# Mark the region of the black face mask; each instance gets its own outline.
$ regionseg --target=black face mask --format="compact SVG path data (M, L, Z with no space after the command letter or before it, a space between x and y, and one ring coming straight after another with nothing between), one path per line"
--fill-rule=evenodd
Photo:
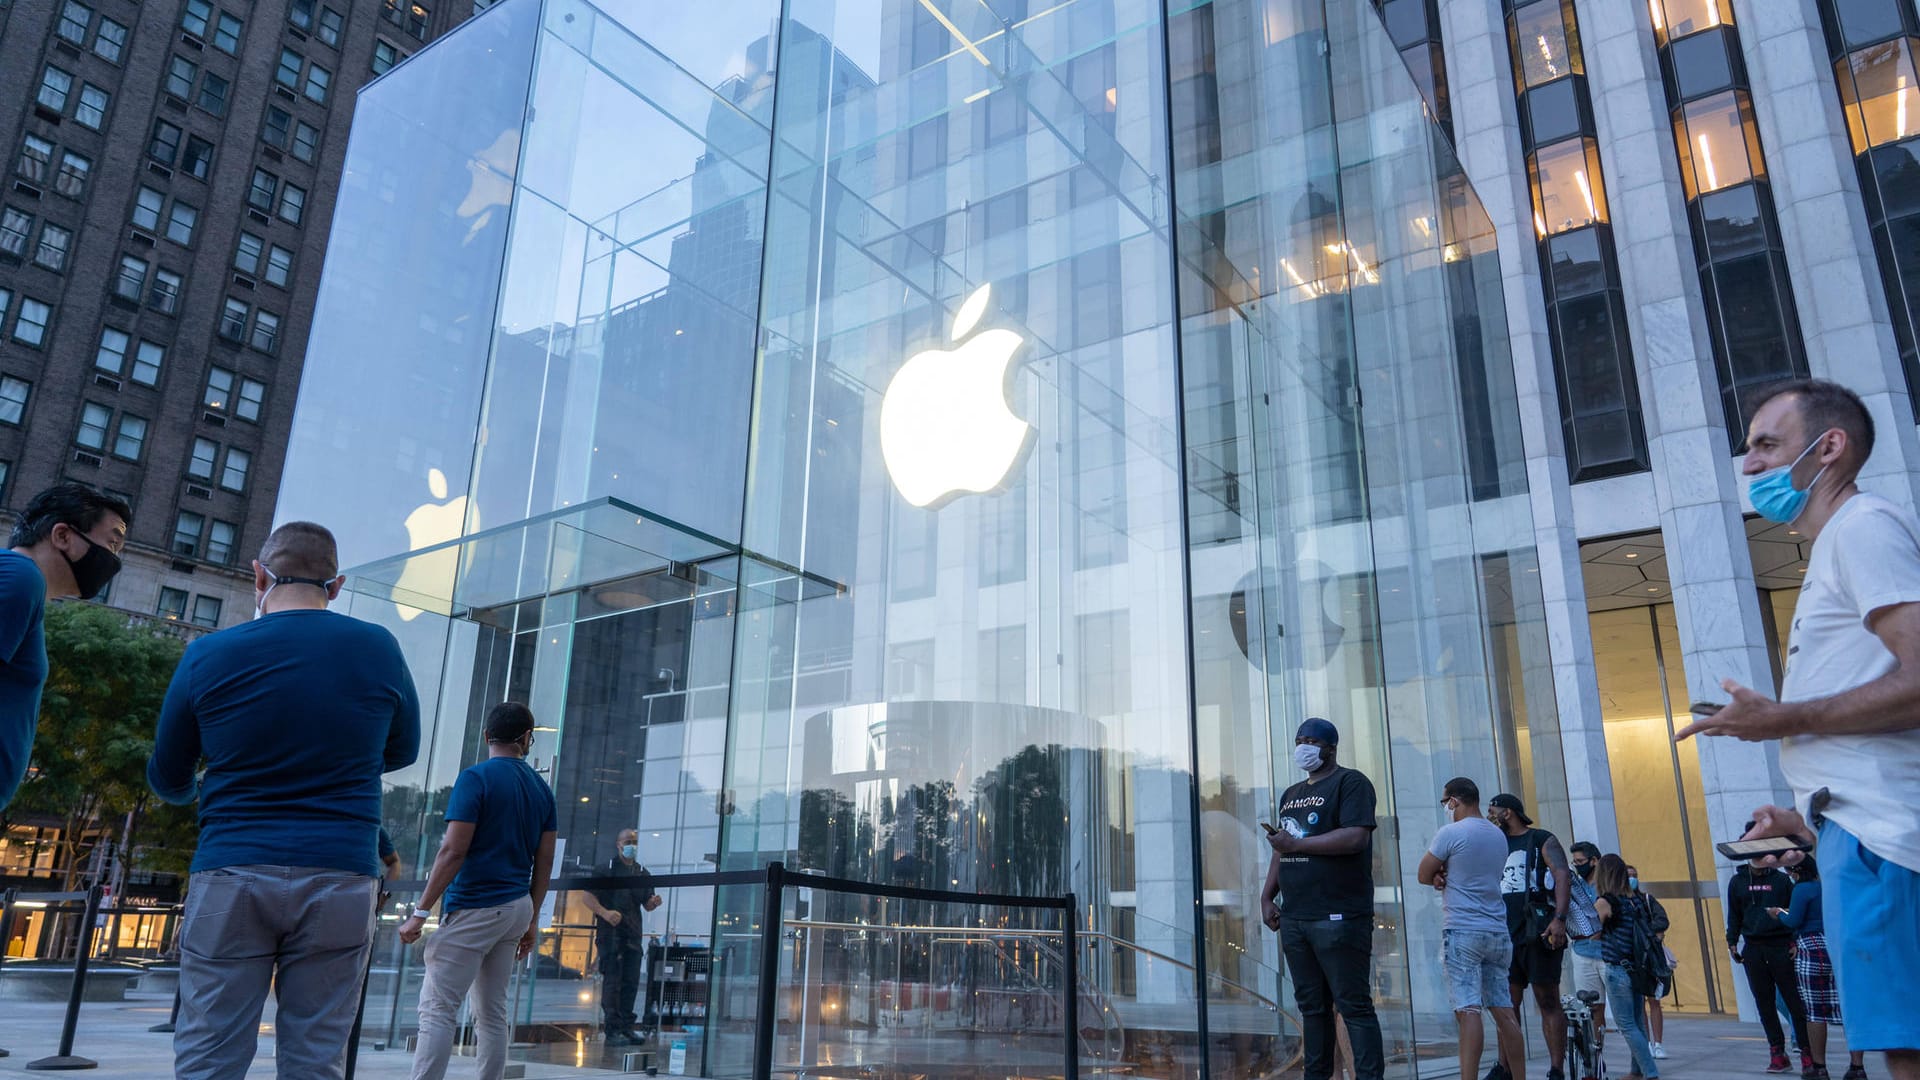
M1589 862L1576 867L1577 871L1582 878L1586 880L1591 880L1595 872L1595 864Z
M97 596L122 569L122 561L120 557L104 546L98 544L76 529L75 534L88 544L88 551L77 560L66 556L81 599L89 600Z

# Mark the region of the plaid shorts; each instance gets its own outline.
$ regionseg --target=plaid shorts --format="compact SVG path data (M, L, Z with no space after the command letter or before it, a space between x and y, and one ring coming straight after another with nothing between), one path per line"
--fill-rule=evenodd
M1842 1023L1840 999L1833 969L1823 932L1799 934L1796 943L1795 968L1799 990L1804 1002L1808 1021L1816 1023L1837 1024Z

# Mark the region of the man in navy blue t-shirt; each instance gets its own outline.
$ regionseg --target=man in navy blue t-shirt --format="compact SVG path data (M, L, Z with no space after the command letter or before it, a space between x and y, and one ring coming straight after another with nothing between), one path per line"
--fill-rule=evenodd
M73 482L63 482L41 492L31 500L11 530L8 550L0 553L0 810L8 805L27 771L35 735L42 691L49 672L42 626L48 600L63 597L93 598L119 571L132 513L125 501Z
M341 1077L371 939L380 866L376 858L383 774L415 762L420 738L419 703L395 637L381 627L325 610L342 587L333 535L321 526L297 521L273 530L254 565L260 618L192 642L177 668L163 703L148 769L149 786L164 800L181 805L199 799L200 832L180 936L180 1012L175 1036L176 1072L180 1078L243 1077L254 1057L260 1016L270 985L277 992L276 1063L281 1077Z
M555 848L556 806L550 787L525 761L534 740L534 716L522 703L504 702L492 707L483 725L490 756L458 776L445 813L447 828L417 908L398 930L407 944L418 940L435 901L445 895L441 924L425 949L426 973L419 999L419 1036L412 1076L417 1080L440 1080L448 1065L461 1001L470 995L475 1019L479 1076L492 1079L503 1075L508 1043L507 990L513 963L531 951L537 935L537 916L548 888Z

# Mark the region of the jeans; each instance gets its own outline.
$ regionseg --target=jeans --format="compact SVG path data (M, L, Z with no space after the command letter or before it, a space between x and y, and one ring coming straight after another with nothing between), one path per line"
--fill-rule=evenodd
M1630 1047L1634 1065L1634 1071L1651 1079L1658 1077L1658 1065L1651 1052L1651 1045L1641 1020L1640 996L1634 991L1630 974L1624 965L1607 964L1605 975L1609 1013Z
M1339 920L1282 919L1280 934L1282 952L1294 985L1294 994L1303 1030L1304 1080L1330 1080L1335 1066L1337 1041L1335 1012L1344 1020L1352 1049L1356 1080L1381 1080L1384 1074L1384 1050L1380 1026L1374 1009L1369 986L1373 924L1372 916L1352 916Z
M463 908L446 917L428 939L424 952L426 973L418 1001L419 1035L411 1077L415 1080L440 1080L446 1073L454 1041L461 1002L470 996L474 1017L478 1074L481 1080L499 1080L504 1075L509 1038L507 993L518 944L534 918L531 897L526 895L507 904L484 908Z
M221 868L192 874L180 934L179 1012L174 1040L176 1077L180 1080L238 1080L246 1075L256 1055L260 1017L270 986L277 996L275 1065L279 1076L306 1080L344 1077L346 1051L370 949L378 881L369 875L326 869L258 865Z
M1808 1047L1805 1012L1790 951L1793 941L1789 938L1762 940L1747 939L1742 954L1742 962L1753 998L1770 1047L1776 1051L1785 1051L1784 1033L1777 1013L1770 1007L1777 994L1785 1002L1792 1025L1795 1046Z
M1483 931L1447 929L1443 931L1443 961L1448 984L1451 1007L1456 1012L1479 1012L1484 1007L1509 1007L1510 1001L1506 975L1511 959L1512 944L1506 929Z
M603 1031L608 1035L633 1032L638 1019L635 1008L638 992L644 980L644 938L623 933L614 928L602 925L598 929L597 944L600 972L602 976L601 1001L603 1016Z

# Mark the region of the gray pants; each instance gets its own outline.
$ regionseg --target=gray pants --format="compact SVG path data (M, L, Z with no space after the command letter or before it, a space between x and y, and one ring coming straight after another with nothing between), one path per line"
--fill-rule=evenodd
M223 1080L245 1076L255 1056L261 1014L270 986L277 992L276 1061L278 1076L305 1080L343 1077L347 1042L355 1015L372 934L377 883L372 876L325 869L252 864L192 874L180 936L180 1010L174 1042L178 1080Z
M507 904L484 908L463 908L444 918L423 949L426 969L418 1004L419 1030L412 1080L440 1080L447 1072L461 1001L470 997L476 1029L478 1076L483 1080L498 1080L504 1075L509 1037L507 992L517 946L533 919L532 897L525 895Z

